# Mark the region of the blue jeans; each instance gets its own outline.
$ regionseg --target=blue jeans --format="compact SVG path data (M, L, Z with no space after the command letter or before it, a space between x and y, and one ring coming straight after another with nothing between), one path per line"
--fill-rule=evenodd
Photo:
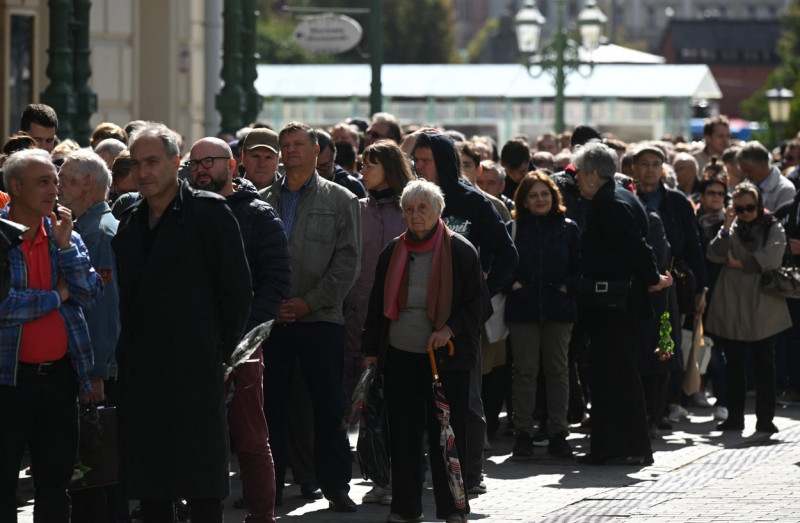
M325 322L299 323L279 324L274 327L269 337L262 347L265 365L264 378L264 408L270 432L270 439L275 467L276 492L281 493L284 484L289 452L288 436L289 412L287 407L295 360L302 372L311 397L314 421L314 467L317 481L324 494L328 496L337 491L348 491L352 468L347 432L341 428L346 406L343 381L344 331L341 325Z
M40 375L28 367L20 368L16 387L0 385L0 417L3 421L3 427L0 433L0 519L4 522L15 522L17 517L16 494L21 461L26 443L30 449L35 491L34 522L52 523L68 522L70 518L70 498L67 491L74 469L78 443L78 432L77 381L69 358L65 356L48 375Z

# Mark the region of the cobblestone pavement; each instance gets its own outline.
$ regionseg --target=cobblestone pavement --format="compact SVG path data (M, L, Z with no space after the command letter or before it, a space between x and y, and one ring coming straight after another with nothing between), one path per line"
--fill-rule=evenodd
M743 433L724 433L716 431L711 408L690 408L690 416L675 425L673 431L654 443L655 464L645 467L603 466L578 465L575 461L552 458L542 449L537 449L533 459L521 462L510 459L513 436L500 434L485 454L486 494L470 497L472 511L468 520L488 522L583 522L607 521L704 522L761 521L800 522L800 406L778 407L775 423L781 431L773 435L754 432L755 415L748 415ZM287 486L284 491L284 506L277 510L277 520L283 522L384 522L390 509L384 506L360 503L361 498L371 487L371 483L361 479L357 463L354 467L350 495L360 505L354 514L342 514L329 511L325 500L310 502L300 498L298 486ZM239 497L241 486L235 471L232 477L233 495L226 501L225 522L242 522L245 512L231 508L232 500ZM436 521L430 479L423 495L424 521ZM589 443L588 435L575 432L568 439L578 453L587 452ZM27 505L20 513L20 522L32 522L31 507Z

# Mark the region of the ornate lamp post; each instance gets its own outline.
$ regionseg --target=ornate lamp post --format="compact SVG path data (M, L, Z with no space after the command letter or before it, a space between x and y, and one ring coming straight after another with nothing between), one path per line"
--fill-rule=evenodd
M565 25L564 8L565 0L556 0L557 8L557 22L556 29L550 40L540 48L539 42L542 28L546 20L536 6L535 0L527 0L525 6L516 15L515 22L519 51L523 55L528 73L533 77L539 77L545 71L552 75L555 89L555 117L554 130L558 133L564 132L564 95L567 73L574 71L583 75L580 65L589 65L589 71L585 76L590 75L593 68L593 62L583 63L580 59L580 44L569 38L568 31ZM579 13L577 22L580 30L583 48L590 52L599 48L602 32L602 26L606 21L606 17L596 5L596 0L587 0L584 9Z
M794 93L790 90L780 86L767 90L765 94L768 103L770 119L775 127L775 134L776 140L779 144L783 137L783 131L784 125L790 120L791 102L794 97Z

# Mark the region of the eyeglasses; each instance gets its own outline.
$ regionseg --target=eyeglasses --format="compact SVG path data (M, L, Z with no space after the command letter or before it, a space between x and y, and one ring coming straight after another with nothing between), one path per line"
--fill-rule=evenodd
M749 205L742 206L738 205L734 207L736 214L742 214L745 212L751 213L756 211L757 209L757 205L753 204L747 204Z
M703 193L703 194L707 196L718 196L723 197L727 194L726 193L725 191L716 191L708 190Z
M201 166L206 169L210 169L213 165L216 159L222 159L229 160L232 158L225 156L210 156L197 160L190 160L185 163L189 167L190 171L196 171L200 165Z
M369 131L368 130L367 135L374 139L379 139L388 138L388 136L384 135L381 134L375 131Z

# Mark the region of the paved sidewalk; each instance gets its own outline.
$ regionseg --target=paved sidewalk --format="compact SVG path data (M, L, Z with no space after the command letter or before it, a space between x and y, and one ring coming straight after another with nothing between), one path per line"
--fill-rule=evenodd
M488 522L580 522L609 521L704 522L761 521L800 522L800 406L783 408L779 406L775 422L781 431L773 436L754 432L755 416L748 415L744 433L724 433L716 431L710 408L690 408L690 417L676 424L673 432L654 444L655 464L647 467L610 467L579 465L574 461L551 458L544 449L538 449L531 461L517 462L510 458L513 436L499 436L485 456L487 494L470 497L472 511L469 520ZM284 491L284 506L276 511L280 522L384 522L390 510L385 506L360 504L361 498L372 486L362 479L356 463L354 467L350 494L359 504L358 513L342 514L329 511L325 500L310 502L299 498L299 486L288 486ZM232 478L233 495L226 501L225 522L236 523L243 521L244 511L229 508L241 492L237 473ZM589 443L588 435L574 432L568 439L578 453L587 452ZM423 499L425 521L435 521L432 489L427 487ZM31 509L30 505L22 510L20 522L32 522Z

